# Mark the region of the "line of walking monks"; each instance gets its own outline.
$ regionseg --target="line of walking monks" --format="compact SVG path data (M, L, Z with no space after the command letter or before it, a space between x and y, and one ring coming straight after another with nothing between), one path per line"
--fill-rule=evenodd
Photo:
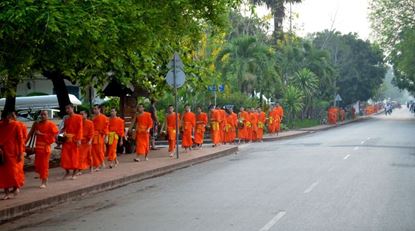
M125 133L124 120L118 117L115 109L111 109L111 114L109 118L102 114L99 106L95 105L93 109L93 119L89 121L87 112L83 111L78 114L74 113L74 107L70 104L65 107L67 115L63 120L63 125L61 129L48 119L47 111L40 112L40 121L35 123L28 134L24 123L17 121L15 113L9 112L0 122L0 188L4 188L4 195L2 199L8 199L17 195L24 182L24 155L26 151L26 144L30 137L35 137L35 170L39 175L41 182L40 188L45 188L47 184L51 146L55 142L61 143L61 166L65 171L64 179L75 179L83 170L98 171L105 167L105 156L110 168L118 166L117 153L117 146L123 144ZM187 151L194 147L201 148L203 143L205 131L210 127L213 146L229 143L235 143L238 137L239 142L262 141L265 126L270 134L278 133L280 129L280 123L283 117L283 110L281 106L272 106L267 119L261 108L245 110L242 106L238 115L230 108L221 109L214 106L210 106L210 114L202 112L201 106L197 108L197 114L192 113L189 105L185 105L185 111L182 116L174 111L174 107L170 105L167 110L166 119L162 129L165 133L169 145L168 152L172 157L176 146L176 136L179 130L182 134L182 147ZM140 162L140 157L147 161L150 148L150 131L154 125L151 114L144 111L144 107L141 103L137 108L137 113L130 128L135 142L136 161ZM176 126L176 116L181 119Z

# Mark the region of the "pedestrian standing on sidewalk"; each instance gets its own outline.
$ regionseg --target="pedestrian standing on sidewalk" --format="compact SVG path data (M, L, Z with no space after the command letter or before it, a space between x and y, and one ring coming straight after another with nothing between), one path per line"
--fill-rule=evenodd
M24 182L24 173L20 169L21 162L23 162L24 157L24 153L22 147L25 143L25 140L23 139L23 135L19 127L18 123L13 120L12 112L7 113L3 112L2 115L3 118L0 122L0 188L4 188L4 193L3 200L9 199L11 198L10 193L13 193L15 197L19 194L19 189L23 186Z
M90 169L90 172L92 172L92 144L94 133L94 125L92 121L88 119L88 113L85 111L81 111L80 113L83 118L83 130L82 134L83 134L80 147L79 148L79 164L78 173L76 174L80 175L82 170Z
M150 138L150 129L152 128L153 124L150 113L144 111L144 105L139 103L138 107L138 111L133 121L134 121L131 125L130 129L131 131L135 125L136 133L135 134L136 146L136 159L135 157L133 161L140 162L140 156L144 156L144 160L148 160L148 155L150 148L149 140Z
M108 136L107 151L107 155L109 163L109 168L115 167L118 165L117 154L117 149L118 145L123 145L124 133L125 128L124 125L124 120L117 116L117 112L115 108L111 108L111 114L109 120L109 131Z
M71 179L76 179L76 174L79 167L79 149L83 135L83 119L81 115L75 114L73 105L70 104L65 107L68 117L65 121L63 129L64 135L64 142L62 146L61 159L61 167L65 170L65 174L64 179L70 178L70 170L72 170L72 174Z
M51 144L55 142L55 138L59 131L57 126L52 122L48 120L48 116L47 111L40 111L40 121L33 124L31 131L29 133L28 137L30 137L34 134L36 136L35 149L35 170L39 175L40 180L41 178L41 183L40 188L46 188L47 184L49 169L49 164L51 153Z
M108 134L109 120L105 115L101 113L101 107L98 105L94 105L93 109L94 115L93 120L92 120L94 124L94 135L92 145L92 147L93 167L95 171L99 171L100 169L105 167L105 162L104 164L105 156L105 138Z
M158 121L157 110L155 104L156 104L156 100L155 99L151 99L151 104L149 110L151 117L153 121L153 126L150 131L150 149L153 150L157 150L155 143L156 140L158 135L159 119Z
M196 125L194 141L197 147L201 150L204 139L205 128L208 122L208 118L206 113L204 112L202 112L202 110L200 106L198 106L197 109L196 121Z
M186 150L191 150L193 144L194 132L196 124L196 118L195 114L191 111L190 105L185 105L185 111L182 118L182 127L183 131L182 136L182 146L185 150L186 153L188 151Z

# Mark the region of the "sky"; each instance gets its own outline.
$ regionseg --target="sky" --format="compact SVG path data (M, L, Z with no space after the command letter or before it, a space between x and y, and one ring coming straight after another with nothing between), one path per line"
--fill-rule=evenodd
M303 2L298 4L293 4L292 10L295 16L293 25L296 29L296 33L303 36L309 33L317 32L326 29L334 28L343 33L355 32L363 39L370 39L370 24L368 18L368 0L303 0ZM266 7L260 7L257 14L262 15L267 14Z

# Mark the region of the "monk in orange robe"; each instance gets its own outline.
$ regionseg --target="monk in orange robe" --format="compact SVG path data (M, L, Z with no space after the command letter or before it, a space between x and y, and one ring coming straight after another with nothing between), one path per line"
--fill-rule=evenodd
M248 121L249 113L245 111L245 110L242 106L240 109L238 121L238 130L239 144L241 141L246 142L248 139L248 135L247 128L246 126Z
M41 111L40 116L40 121L34 124L29 134L29 138L32 134L36 134L35 153L35 170L39 175L40 180L41 178L41 183L40 188L46 188L48 178L49 168L49 164L51 152L51 144L55 142L55 138L59 131L57 126L52 122L48 120L48 116L47 111Z
M5 161L0 164L0 188L4 188L4 195L2 199L10 199L11 197L10 192L13 192L16 197L19 192L19 189L23 186L24 182L24 174L21 168L24 156L24 153L22 149L25 143L21 129L18 123L14 121L12 112L7 113L3 112L3 117L0 123L0 159Z
M251 108L250 113L250 118L252 130L251 133L251 139L252 141L256 141L257 139L258 120L258 115L256 110L254 109L256 108Z
M147 112L144 111L144 105L139 103L138 108L138 113L136 116L134 124L135 124L136 130L136 157L133 161L139 162L140 160L139 156L142 155L144 156L144 160L148 160L148 155L150 148L150 131L153 126L153 121L151 115L151 113Z
M167 137L169 146L168 148L169 156L172 157L174 156L174 152L176 148L176 137L178 131L179 133L180 123L178 129L176 122L176 118L179 119L181 114L174 112L174 107L171 105L169 105L167 111L165 122L162 127L166 127L167 133Z
M234 119L232 115L228 109L227 112L225 123L225 132L224 143L231 143L233 142L232 137L233 121Z
M262 142L263 138L264 129L266 120L266 116L265 112L262 111L261 107L259 107L257 108L258 116L258 123L257 136L257 140L261 142Z
M105 137L108 133L108 131L109 121L107 117L101 113L101 107L98 105L94 105L93 109L94 115L93 121L94 127L94 135L92 145L92 157L93 161L92 163L93 169L94 167L97 172L101 167L105 167L104 158L105 160Z
M190 151L193 144L192 137L194 137L194 132L196 125L196 118L195 113L191 112L190 105L185 105L185 113L183 114L182 121L182 127L183 131L182 136L182 146L186 152L188 148Z
M268 125L268 133L270 134L274 134L275 132L275 122L276 112L275 107L273 104L270 109L269 114L267 121Z
M115 108L112 108L110 117L109 122L108 144L107 145L107 154L110 168L115 167L118 165L117 154L117 149L118 143L123 146L123 140L125 131L124 120L119 117L117 117L117 112Z
M92 144L94 133L94 125L92 121L88 119L88 113L85 111L81 111L80 115L81 114L83 118L83 130L82 132L83 134L80 147L79 148L79 165L78 174L80 174L82 170L89 169L91 169L91 173L92 171Z
M82 133L83 129L83 120L82 116L74 113L74 109L72 104L70 104L65 107L68 116L65 120L63 129L62 130L64 133L64 142L62 146L61 157L61 166L66 172L64 179L67 179L70 175L70 170L73 170L71 179L76 179L76 174L79 167L79 149L83 135Z
M23 137L23 140L26 141L28 136L27 127L23 122L17 120L17 116L15 112L12 112L12 119L17 122L18 125L21 133ZM21 175L24 176L24 161L22 161L18 163L19 169ZM27 143L23 142L21 146L21 151L25 157L26 154L26 144ZM19 193L20 189L16 189L16 192L14 193Z
M230 115L232 119L230 135L230 139L231 143L235 143L236 142L236 138L238 123L238 118L237 114L233 112L233 108L231 107L230 106L229 111Z
M220 139L221 137L220 132L221 132L220 128L221 116L221 112L214 107L216 106L211 106L210 111L210 115L211 133L211 137L213 145L213 147L217 146L221 141Z
M219 124L220 130L219 135L220 133L220 143L225 143L225 132L226 120L227 114L225 110L219 107L215 108L218 110L219 110L220 114Z
M197 106L196 125L194 141L197 146L197 147L202 148L202 146L204 139L205 128L208 122L208 117L206 113L202 112L202 110L200 106L198 108Z

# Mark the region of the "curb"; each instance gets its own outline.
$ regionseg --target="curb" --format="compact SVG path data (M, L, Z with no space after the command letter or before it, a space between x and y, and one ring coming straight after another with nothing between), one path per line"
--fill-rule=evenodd
M101 192L117 188L130 184L159 176L181 169L205 162L214 159L229 155L237 152L239 147L235 146L225 150L223 150L207 155L162 167L117 179L112 180L72 191L40 200L5 209L0 209L0 224L23 216L31 214L42 209L48 208L65 202Z

